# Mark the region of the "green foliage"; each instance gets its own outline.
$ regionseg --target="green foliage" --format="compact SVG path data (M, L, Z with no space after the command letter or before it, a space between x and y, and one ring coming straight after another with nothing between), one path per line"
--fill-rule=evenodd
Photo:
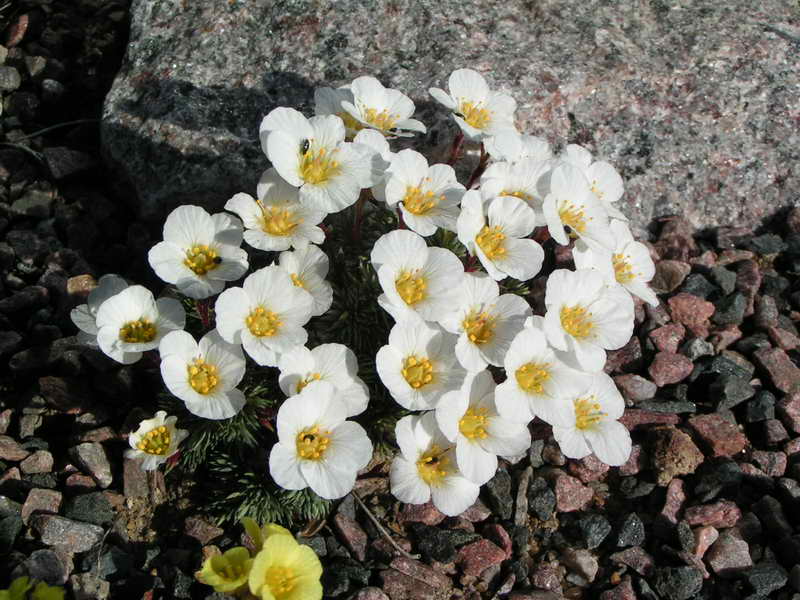
M63 600L65 593L64 589L59 586L51 586L43 582L39 582L34 585L34 581L25 576L16 578L6 590L0 590L0 600Z

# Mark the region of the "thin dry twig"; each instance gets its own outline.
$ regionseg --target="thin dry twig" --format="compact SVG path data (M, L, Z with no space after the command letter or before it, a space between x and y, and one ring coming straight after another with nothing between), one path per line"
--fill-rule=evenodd
M398 545L378 520L376 516L372 512L366 505L354 489L351 493L354 498L380 532L397 552L404 557L415 561L421 557L417 554L410 554Z

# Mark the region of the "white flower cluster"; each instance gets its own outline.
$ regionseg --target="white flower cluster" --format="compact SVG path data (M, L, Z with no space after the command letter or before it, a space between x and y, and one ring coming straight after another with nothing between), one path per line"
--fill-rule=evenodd
M260 367L277 367L280 387L287 397L277 413L277 441L269 455L269 470L277 485L294 490L309 487L323 498L339 498L353 489L357 472L370 462L373 448L363 427L347 419L368 409L369 391L357 374L358 357L341 343L307 348L307 322L331 308L334 293L326 278L330 260L318 246L327 238L322 223L328 214L368 200L398 214L399 228L378 239L370 253L383 292L376 301L396 322L375 359L376 371L394 399L407 410L425 412L401 418L395 430L400 453L391 466L391 490L402 502L421 503L431 499L446 515L457 515L475 501L480 487L495 474L498 458L524 454L531 442L527 424L537 416L550 424L566 456L578 458L593 452L610 465L621 465L630 454L630 436L618 420L625 406L612 380L602 372L607 350L621 348L630 338L634 322L632 294L657 304L647 284L655 272L647 248L633 239L615 202L623 195L622 180L612 166L573 144L556 157L545 140L518 133L514 125L515 100L491 89L477 72L463 68L450 75L449 93L433 87L429 93L451 111L460 131L453 145L451 163L456 162L463 143L481 143L481 161L467 186L458 182L452 164L432 164L414 150L391 151L389 140L425 132L410 98L370 77L360 77L346 87L317 89L315 115L309 118L287 106L274 109L260 123L260 144L273 167L263 173L253 196L238 192L224 206L229 213L210 214L198 206L179 206L165 220L163 240L150 250L149 263L160 278L207 309L213 296L216 325L198 341L184 330L185 314L177 299L155 299L148 290L108 274L72 316L84 339L121 363L133 363L146 351L158 348L164 385L195 415L210 419L230 419L248 403L238 386L246 373L246 354ZM575 271L555 270L547 281L545 304L533 311L526 298L501 291L498 282L510 277L524 282L538 275L545 261L540 227L560 245L574 241ZM160 413L130 435L131 455L144 457L143 468L155 468L175 452L186 432L175 428L175 418ZM250 267L242 241L256 250L278 252L274 263L247 275L239 288L224 286L243 277ZM440 229L452 233L467 251L466 266L456 254L425 241ZM494 383L501 367L506 380Z

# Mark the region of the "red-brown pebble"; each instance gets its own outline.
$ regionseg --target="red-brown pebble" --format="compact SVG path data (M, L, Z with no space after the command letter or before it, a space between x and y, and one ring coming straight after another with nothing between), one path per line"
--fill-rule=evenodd
M718 414L711 414L699 415L689 419L688 424L692 429L712 451L714 456L732 456L742 451L747 443L747 439L734 424L726 420Z
M696 296L682 292L669 299L668 303L673 321L683 324L697 336L704 338L708 336L708 319L714 314L715 308L713 304Z

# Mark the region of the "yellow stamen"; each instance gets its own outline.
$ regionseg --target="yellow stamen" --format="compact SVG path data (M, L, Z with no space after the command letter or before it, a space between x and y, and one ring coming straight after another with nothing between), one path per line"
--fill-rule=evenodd
M282 324L279 315L261 306L259 306L251 311L245 320L249 330L255 337L270 337L276 334Z
M544 385L551 377L549 369L551 364L545 363L542 364L538 363L530 362L523 365L516 370L515 375L516 380L520 388L529 393L538 394L542 394L544 390Z
M476 104L472 102L468 101L466 102L461 102L457 113L471 126L477 129L484 129L490 124L492 119L490 111L482 107L481 103Z
M593 395L586 398L579 398L574 401L574 406L576 418L576 427L581 430L585 430L590 428L601 421L607 415L600 410L601 406L596 400L596 396Z
M336 114L338 115L342 120L347 131L356 133L365 127L349 113L345 111ZM352 139L348 135L348 140Z
M424 299L426 295L426 280L424 276L419 274L418 270L413 272L404 270L399 273L399 275L395 282L397 292L407 305L412 305Z
M274 598L281 600L295 588L295 575L293 570L289 567L274 566L269 568L265 580L266 587L268 588Z
M341 166L339 162L335 160L334 155L337 151L336 149L329 153L325 147L317 149L310 148L302 154L299 170L300 177L306 182L313 184L323 184L337 175L341 171Z
M197 392L204 395L211 393L216 388L219 383L218 371L216 366L205 362L202 358L195 358L187 367L188 377L190 386Z
M420 358L415 355L411 355L404 359L401 373L409 385L414 389L418 389L432 383L434 379L433 366L431 362L426 358Z
M505 189L500 192L499 196L512 196L520 199L524 201L529 204L534 203L535 199L534 197L526 192L519 190L507 190Z
M583 207L579 207L569 201L564 201L560 206L558 215L561 221L564 225L568 226L574 231L578 233L582 233L586 230L588 223L592 218L586 216L585 211Z
M401 116L397 114L391 114L385 109L379 112L374 107L366 109L364 117L367 122L382 131L388 131L394 128L397 121Z
M468 338L472 343L480 345L487 343L493 339L496 317L491 315L486 311L478 313L477 311L471 310L462 322L462 326Z
M447 449L443 449L434 443L416 462L417 469L422 480L427 484L434 487L440 485L450 469L450 458L446 455Z
M587 311L587 309L579 305L573 306L565 306L561 308L560 313L561 324L564 330L570 335L575 338L582 339L590 336L594 327L592 319L592 313Z
M487 409L483 408L474 409L470 407L459 421L459 429L460 433L470 440L487 438L488 434L486 428L488 422Z
M168 452L171 441L171 437L169 429L165 426L159 426L144 434L141 439L137 444L138 449L148 454L162 456Z
M186 250L186 257L182 263L198 275L204 275L218 266L221 261L217 251L207 245L195 245Z
M319 426L315 426L307 428L298 433L296 439L296 447L299 457L308 460L319 460L323 458L326 451L330 444L330 431L324 430L320 430Z
M475 240L477 244L488 258L492 260L496 260L502 258L506 255L506 249L503 243L506 238L501 226L494 226L490 227L487 225L482 228L480 232L476 235Z
M262 212L261 225L263 231L271 235L283 237L292 235L298 225L302 222L302 218L299 218L294 211L288 208L274 205L268 206L261 205Z
M407 186L406 193L403 199L403 205L407 211L415 215L424 215L437 206L438 202L446 199L444 195L436 196L431 190L425 191L419 187Z
M294 286L299 287L305 289L305 283L301 277L297 274L294 273L290 274Z
M614 253L612 256L612 260L616 281L621 284L630 283L636 276L632 271L632 266L629 261L631 256L620 253Z
M126 322L120 329L119 334L119 338L126 343L147 343L152 341L157 336L157 330L153 322L145 318L141 318L137 320Z
M300 393L306 386L314 381L318 381L322 378L320 373L311 373L297 383L297 393Z

